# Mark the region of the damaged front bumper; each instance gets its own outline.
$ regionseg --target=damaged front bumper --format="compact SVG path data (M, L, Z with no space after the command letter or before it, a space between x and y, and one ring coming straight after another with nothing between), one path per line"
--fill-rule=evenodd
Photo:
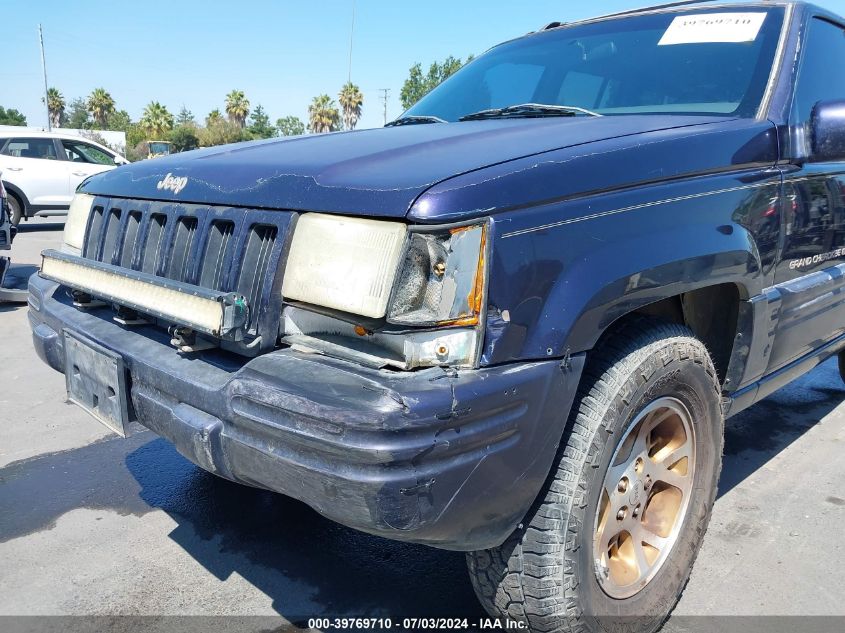
M384 537L457 550L475 550L500 545L522 520L547 478L571 407L584 359L576 355L563 364L555 360L459 371L436 368L412 372L371 369L318 355L283 349L249 360L216 351L188 358L177 353L160 327L125 328L113 322L111 309L77 310L56 283L34 276L30 281L30 319L35 347L40 357L56 370L64 371L63 330L73 331L122 356L128 376L132 414L140 423L174 443L178 450L197 465L224 478L276 491L305 502L325 516L347 526Z

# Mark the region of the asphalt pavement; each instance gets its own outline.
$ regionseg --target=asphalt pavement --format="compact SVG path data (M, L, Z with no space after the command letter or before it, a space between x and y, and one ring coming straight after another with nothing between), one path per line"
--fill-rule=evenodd
M298 623L312 617L361 616L394 618L432 616L479 618L484 615L470 587L462 555L370 537L330 522L301 503L279 495L230 483L199 470L149 431L121 440L65 399L64 377L40 362L32 348L25 306L0 306L0 615L261 615ZM845 389L834 362L827 362L806 376L727 422L723 472L712 522L688 586L670 624L695 621L683 616L845 616ZM54 219L25 223L11 252L14 264L38 264L40 250L60 244L62 224Z

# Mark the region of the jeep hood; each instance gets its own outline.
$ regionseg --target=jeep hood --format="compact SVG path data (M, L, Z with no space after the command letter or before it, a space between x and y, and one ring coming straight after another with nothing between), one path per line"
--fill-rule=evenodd
M221 146L137 162L95 176L82 183L80 191L98 195L192 203L403 218L420 195L435 184L459 175L525 157L614 138L627 145L643 143L642 134L726 121L723 117L653 116L629 116L494 120L436 124L411 125L333 134L313 135ZM176 178L180 186L171 186Z

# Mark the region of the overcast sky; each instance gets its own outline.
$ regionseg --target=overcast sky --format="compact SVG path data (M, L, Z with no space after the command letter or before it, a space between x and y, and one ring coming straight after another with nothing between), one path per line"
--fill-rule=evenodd
M126 109L135 121L150 100L162 101L175 115L184 103L201 122L212 108L223 109L225 94L234 88L244 90L253 107L261 103L273 120L291 114L306 120L308 102L319 93L337 94L348 75L353 0L283 0L254 2L91 0L85 2L16 0L0 0L2 54L0 65L0 106L16 108L25 114L30 125L46 125L37 27L43 25L49 85L59 88L68 103L75 97L88 95L95 87L107 88L119 109ZM365 98L360 128L382 125L381 88L389 88L388 119L400 115L399 91L411 65L418 61L425 65L452 55L463 58L553 21L567 21L648 4L647 0L612 0L605 2L576 2L569 0L356 0L351 79L360 86ZM839 13L845 13L845 0L822 0L817 3Z

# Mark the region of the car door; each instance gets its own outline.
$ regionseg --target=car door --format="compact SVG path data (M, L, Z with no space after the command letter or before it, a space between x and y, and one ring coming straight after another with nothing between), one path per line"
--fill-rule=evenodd
M69 186L72 195L78 185L89 176L115 168L114 156L95 146L84 141L61 139L60 143L67 159L71 164L69 170Z
M67 165L59 156L53 139L48 137L21 137L10 138L3 148L0 158L5 181L18 187L24 194L32 207L50 207L55 208L69 205L71 197L68 191L68 178Z
M780 298L777 323L770 356L769 371L776 370L818 348L845 331L845 277L838 266L845 263L845 165L843 161L820 162L796 159L785 171L783 193L784 237L781 255L775 274L775 288ZM799 145L806 145L811 112L818 102L845 99L845 29L826 20L811 18L803 41L805 46L795 90L790 126L798 132ZM808 155L809 150L802 148L802 154Z

